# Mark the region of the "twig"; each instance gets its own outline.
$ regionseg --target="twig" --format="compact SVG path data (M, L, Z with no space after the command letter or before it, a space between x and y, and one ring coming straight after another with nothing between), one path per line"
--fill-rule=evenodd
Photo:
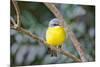
M11 28L17 28L18 26L15 21L13 17L11 15L10 19L12 23L11 26Z
M83 62L88 60L85 58L85 54L79 42L73 32L71 31L70 26L67 26L69 25L64 22L66 22L63 17L63 16L60 12L56 7L54 4L50 3L44 3L48 8L55 16L56 17L62 20L63 21L65 21L61 23L64 24L64 25L66 32L69 31L69 36L72 41L74 46L78 52L82 61L83 61ZM67 35L68 35L68 34L67 33Z
M20 26L20 21L19 23L20 16L18 15L20 15L18 6L16 1L14 0L12 0L12 2L16 11L17 23L17 24L15 25Z
M80 41L79 43L75 35L71 30L69 33L70 40L71 39L74 44L75 49L76 48L80 55L80 57L83 62L87 61L86 56L85 58L85 54L81 46Z
M16 25L16 23L14 19L12 18L14 17L10 17L10 21L11 20L13 25Z

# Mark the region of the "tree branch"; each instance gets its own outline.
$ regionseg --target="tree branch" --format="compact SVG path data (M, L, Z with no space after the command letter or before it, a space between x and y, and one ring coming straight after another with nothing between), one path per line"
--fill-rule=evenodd
M12 0L12 2L14 6L16 13L17 20L17 24L15 25L20 26L20 21L19 23L20 16L18 15L20 15L18 6L16 1L14 0Z
M77 62L81 62L81 60L79 59L74 55L69 52L64 50L60 48L56 48L51 46L48 46L50 45L45 42L47 41L42 40L42 39L35 35L25 29L24 29L21 27L14 28L16 27L12 28L16 30L19 32L21 32L31 37L33 38L31 39L34 39L38 41L39 41L44 44L48 47L52 49L53 51L61 53L66 56L67 56ZM44 46L44 45L43 44L43 46Z
M54 4L50 3L44 3L48 8L55 16L56 17L61 20L63 21L65 21L61 23L65 28L66 33L68 31L69 32L69 36L72 41L74 46L78 52L82 61L85 62L83 61L87 61L86 56L85 58L85 53L82 48L74 33L71 31L70 26L67 25L69 24L64 23L66 22L63 17L63 16L60 12L56 7ZM67 33L65 34L68 35Z

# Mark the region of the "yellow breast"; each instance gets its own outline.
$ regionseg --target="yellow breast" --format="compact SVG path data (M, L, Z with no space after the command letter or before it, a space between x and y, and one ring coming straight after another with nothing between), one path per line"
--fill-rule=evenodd
M63 27L57 26L53 27L49 27L47 30L46 35L46 42L49 44L53 46L57 46L62 45L64 41L66 36L65 37L65 32Z

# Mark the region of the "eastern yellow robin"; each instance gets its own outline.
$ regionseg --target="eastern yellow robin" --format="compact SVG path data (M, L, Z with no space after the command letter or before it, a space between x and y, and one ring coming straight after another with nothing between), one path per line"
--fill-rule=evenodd
M57 48L61 48L64 42L66 35L63 25L62 27L60 23L62 23L62 21L56 18L55 18L53 19L49 22L49 26L46 32L46 42L51 46L53 46ZM51 49L49 47L49 51L51 54L51 56L57 56L57 52L55 52Z

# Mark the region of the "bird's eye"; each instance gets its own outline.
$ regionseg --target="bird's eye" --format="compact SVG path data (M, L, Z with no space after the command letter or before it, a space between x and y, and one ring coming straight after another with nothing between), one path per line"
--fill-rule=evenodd
M53 26L59 26L59 24L53 24Z

